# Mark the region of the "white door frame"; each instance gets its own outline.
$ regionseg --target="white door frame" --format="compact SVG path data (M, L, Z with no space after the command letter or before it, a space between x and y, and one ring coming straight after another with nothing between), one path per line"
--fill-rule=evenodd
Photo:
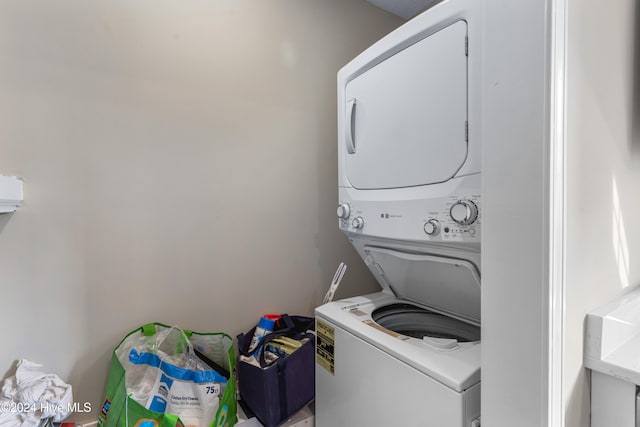
M483 44L483 93L482 166L483 170L482 315L482 422L491 427L532 426L562 427L564 423L563 371L565 259L565 131L564 127L566 0L485 0Z
M549 285L549 388L548 403L549 427L564 427L563 361L564 341L565 286L565 220L565 192L566 188L565 173L566 166L565 153L566 132L565 128L566 16L567 0L552 0L550 23L551 42L550 51L551 55L550 90L551 109L550 142L550 212Z

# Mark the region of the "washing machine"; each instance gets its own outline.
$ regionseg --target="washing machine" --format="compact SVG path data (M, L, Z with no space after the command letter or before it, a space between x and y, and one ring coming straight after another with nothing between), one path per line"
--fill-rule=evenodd
M353 237L352 242L384 290L377 293L329 303L316 309L317 352L316 357L316 426L408 426L461 427L480 426L480 289L479 252L443 248L427 248L421 245L382 241Z
M378 293L332 302L317 308L316 419L317 426L393 426L480 427L480 370L481 238L482 206L481 202L480 121L481 2L472 0L444 0L402 26L359 55L338 72L338 224L382 288Z

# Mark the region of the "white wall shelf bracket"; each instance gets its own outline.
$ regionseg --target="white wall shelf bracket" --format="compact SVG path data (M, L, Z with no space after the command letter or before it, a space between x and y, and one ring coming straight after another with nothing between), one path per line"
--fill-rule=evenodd
M23 203L23 181L17 177L11 176L4 176L0 175L0 213L8 213L13 212Z

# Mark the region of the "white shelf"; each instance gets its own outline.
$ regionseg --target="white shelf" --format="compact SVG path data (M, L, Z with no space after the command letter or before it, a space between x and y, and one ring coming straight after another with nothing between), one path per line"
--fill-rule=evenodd
M591 427L636 427L636 411L638 395L636 389L640 382L640 288L636 288L620 296L615 300L587 314L586 323L584 365L591 370Z
M11 176L4 176L0 175L0 213L8 213L13 212L23 203L23 181L17 177Z
M640 287L620 296L615 300L589 313L586 320L585 366L593 370L640 385L640 333Z

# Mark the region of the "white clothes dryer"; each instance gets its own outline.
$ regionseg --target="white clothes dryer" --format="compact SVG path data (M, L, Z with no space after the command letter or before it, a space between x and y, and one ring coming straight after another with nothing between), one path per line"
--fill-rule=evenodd
M480 38L481 2L477 0L446 0L423 13L388 35L365 51L338 72L338 144L339 228L345 232L396 240L440 244L466 244L478 248L481 240L480 171Z

